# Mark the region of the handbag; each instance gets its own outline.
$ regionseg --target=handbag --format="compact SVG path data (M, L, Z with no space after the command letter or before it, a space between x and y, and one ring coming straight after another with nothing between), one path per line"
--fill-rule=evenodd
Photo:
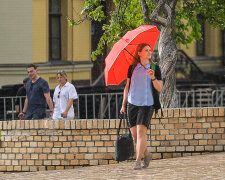
M115 145L115 161L124 161L128 159L132 156L134 155L134 146L133 139L129 128L127 128L129 131L129 133L128 134L124 134L120 135L120 131L122 122L122 120L125 128L125 125L125 116L124 114L122 118L122 115L120 118L119 129L117 131L117 139Z

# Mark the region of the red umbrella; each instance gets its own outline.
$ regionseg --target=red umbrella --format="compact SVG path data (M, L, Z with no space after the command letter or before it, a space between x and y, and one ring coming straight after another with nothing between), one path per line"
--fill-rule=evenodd
M127 72L130 65L132 64L133 56L138 45L142 43L148 43L153 51L154 47L154 46L160 34L160 33L156 27L151 25L143 25L134 30L128 32L115 44L105 60L105 64L106 64L104 71L106 85L119 85L127 76Z

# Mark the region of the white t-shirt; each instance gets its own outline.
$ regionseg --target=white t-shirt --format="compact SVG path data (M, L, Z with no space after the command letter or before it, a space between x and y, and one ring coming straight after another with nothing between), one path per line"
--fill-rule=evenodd
M65 110L68 104L69 99L76 99L78 98L77 93L75 87L71 83L67 82L60 90L59 86L61 85L58 85L55 89L53 97L53 101L55 106L54 108L53 119L73 119L74 117L74 112L73 103L68 111L67 118L63 118L61 115Z

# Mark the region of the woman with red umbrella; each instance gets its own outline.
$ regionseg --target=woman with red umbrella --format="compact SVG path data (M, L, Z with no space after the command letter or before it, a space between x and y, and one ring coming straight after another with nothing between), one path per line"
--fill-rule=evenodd
M133 65L131 65L128 71L126 87L125 85L124 92L122 107L120 111L122 113L126 113L126 104L127 106L127 113L128 121L132 135L136 143L136 160L134 164L133 169L147 168L151 159L152 159L152 154L148 152L147 147L147 137L146 132L153 114L153 112L159 102L158 95L156 98L157 91L160 92L163 86L163 83L161 79L161 72L159 66L154 64L151 58L152 50L149 44L141 43L143 44L138 45L133 61ZM141 159L144 158L143 165L141 167Z

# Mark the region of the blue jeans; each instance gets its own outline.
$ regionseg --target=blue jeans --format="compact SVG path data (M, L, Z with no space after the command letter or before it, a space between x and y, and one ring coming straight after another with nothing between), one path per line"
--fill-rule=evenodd
M30 114L28 113L26 114L24 120L37 120L46 118L46 113L44 112L39 112L37 113Z

